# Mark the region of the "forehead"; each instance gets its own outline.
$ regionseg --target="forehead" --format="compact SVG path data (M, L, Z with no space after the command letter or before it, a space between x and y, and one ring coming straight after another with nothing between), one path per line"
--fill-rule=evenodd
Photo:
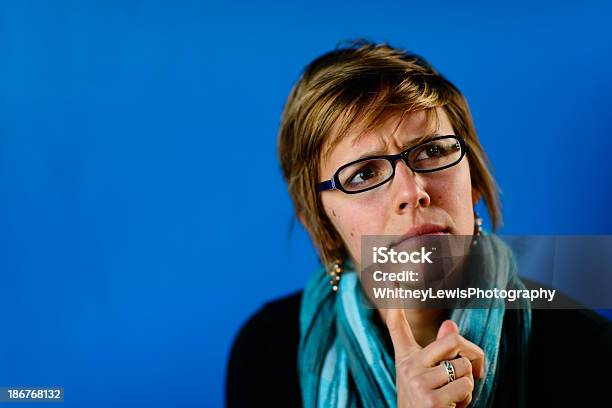
M351 158L355 158L359 155L371 151L383 154L383 150L392 150L394 146L400 149L408 144L413 144L424 138L440 132L447 133L452 132L452 127L443 108L438 107L434 109L422 110L400 113L390 113L376 124L355 123L350 125L342 134L339 130L342 124L342 118L335 124L323 146L320 163L320 167L323 171L329 167L337 167Z

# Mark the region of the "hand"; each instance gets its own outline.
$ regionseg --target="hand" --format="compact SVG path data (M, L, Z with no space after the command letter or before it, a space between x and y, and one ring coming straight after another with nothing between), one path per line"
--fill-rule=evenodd
M404 313L404 309L387 309L386 324L389 330L395 352L396 377L398 408L434 407L467 407L472 399L472 393L474 386L474 377L482 378L484 371L484 353L482 349L460 335L456 324L450 320L445 321L439 328L436 340L424 348L417 343ZM456 380L448 384L448 377L444 365L438 365L445 360L450 360L455 370Z

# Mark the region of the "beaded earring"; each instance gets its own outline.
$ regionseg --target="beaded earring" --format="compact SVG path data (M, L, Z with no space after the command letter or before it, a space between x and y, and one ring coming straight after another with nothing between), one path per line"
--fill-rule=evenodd
M474 235L476 236L480 236L482 233L482 227L483 219L480 217L478 215L475 210L474 215L475 213L474 228Z
M336 258L329 268L327 272L331 279L330 279L329 283L333 292L337 292L338 290L341 277L342 273L342 259Z
M474 211L474 229L472 245L476 245L478 242L478 237L481 236L482 232L482 226L483 220L478 214L475 209Z

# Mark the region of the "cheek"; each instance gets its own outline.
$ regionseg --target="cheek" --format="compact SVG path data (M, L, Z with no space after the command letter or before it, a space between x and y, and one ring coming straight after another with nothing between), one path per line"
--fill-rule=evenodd
M322 201L327 214L336 230L339 234L348 250L355 260L360 259L361 236L380 233L380 220L376 219L375 214L371 209L372 203L364 204L359 200L349 200L342 197L336 197ZM368 217L355 217L355 214L371 214L374 216Z
M456 167L456 171L451 172L431 183L429 191L432 201L432 205L443 209L451 218L455 225L456 233L462 235L470 235L473 231L473 224L474 220L473 215L472 190L469 166L465 165Z

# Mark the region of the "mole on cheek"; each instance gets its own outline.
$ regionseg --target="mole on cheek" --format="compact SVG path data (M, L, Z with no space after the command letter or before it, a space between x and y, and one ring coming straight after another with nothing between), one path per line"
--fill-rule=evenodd
M332 213L335 218L336 214L334 210L332 208Z
M350 235L352 237L354 237L354 234L351 230Z

